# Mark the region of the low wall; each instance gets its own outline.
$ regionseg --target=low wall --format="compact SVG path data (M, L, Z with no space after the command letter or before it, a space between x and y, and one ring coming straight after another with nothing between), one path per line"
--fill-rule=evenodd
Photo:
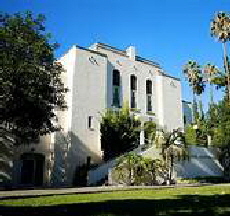
M175 165L176 177L179 178L194 178L202 176L222 176L223 174L223 168L219 162L218 159L218 152L217 148L213 148L193 147L189 147L188 149L190 157L191 158L187 161L183 161L179 162Z

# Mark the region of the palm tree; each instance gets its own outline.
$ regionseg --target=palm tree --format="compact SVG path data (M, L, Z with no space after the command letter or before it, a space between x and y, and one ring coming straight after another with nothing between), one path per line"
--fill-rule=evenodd
M131 152L126 154L118 158L116 166L113 174L115 178L116 181L118 181L123 184L130 186L134 185L135 181L136 174L138 166L139 165L143 162L143 158L141 155L137 155L136 153Z
M214 37L215 37L222 43L224 60L225 71L227 78L227 91L229 103L230 103L230 70L228 61L227 48L227 42L230 41L230 14L220 11L221 12L217 12L214 18L211 23L211 36Z
M190 60L188 63L183 66L183 72L188 79L189 82L191 87L192 87L193 97L193 123L196 123L198 116L197 108L196 95L200 95L203 93L205 84L204 86L202 71L201 66L195 61Z
M168 164L169 172L169 180L172 181L174 177L175 179L174 172L174 167L177 161L178 162L184 160L188 157L188 155L187 151L184 146L182 146L180 147L174 144L170 144L170 146L165 150L164 155L167 166Z
M209 63L210 64L208 64L204 66L204 70L203 71L206 76L206 80L209 82L210 86L210 105L213 105L214 102L213 97L213 81L217 74L221 73L220 72L218 68L216 66Z

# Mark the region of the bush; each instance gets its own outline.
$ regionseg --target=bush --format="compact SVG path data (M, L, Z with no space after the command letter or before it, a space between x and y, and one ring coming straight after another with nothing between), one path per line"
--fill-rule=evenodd
M139 145L140 127L141 122L132 114L130 112L129 106L126 104L124 104L123 108L119 110L113 110L109 109L103 114L101 124L101 142L102 148L104 152L104 160L109 160L124 153L132 150Z
M162 184L166 179L168 173L168 169L166 165L162 160L156 159L155 160L138 155L134 153L127 153L129 154L123 156L119 158L115 167L112 171L112 180L114 183L131 186L150 185Z

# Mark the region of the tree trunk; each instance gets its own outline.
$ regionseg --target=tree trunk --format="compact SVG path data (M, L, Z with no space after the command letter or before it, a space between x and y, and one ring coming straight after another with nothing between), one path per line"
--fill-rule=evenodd
M210 83L210 105L213 105L214 103L213 89L213 84Z
M197 106L195 93L193 91L193 123L196 124L197 122Z
M230 104L230 69L228 64L227 49L226 42L224 42L222 43L224 59L225 73L227 77L227 88L226 86L227 92L227 97Z

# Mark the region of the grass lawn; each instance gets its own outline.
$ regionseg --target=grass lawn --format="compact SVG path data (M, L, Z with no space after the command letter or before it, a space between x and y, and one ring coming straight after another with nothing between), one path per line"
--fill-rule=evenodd
M176 188L164 189L144 189L124 191L106 192L86 194L61 195L49 196L39 196L31 198L11 199L6 199L0 200L0 216L5 215L52 215L56 216L63 215L98 216L134 216L171 215L200 215L204 216L219 215L230 215L230 186L204 186L202 187Z

